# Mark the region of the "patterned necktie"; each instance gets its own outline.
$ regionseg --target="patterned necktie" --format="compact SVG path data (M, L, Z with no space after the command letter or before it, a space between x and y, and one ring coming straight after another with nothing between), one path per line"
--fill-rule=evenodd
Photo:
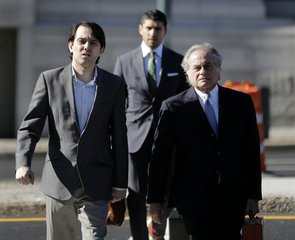
M213 107L209 100L210 96L210 94L208 94L208 96L205 102L205 106L204 110L208 120L216 136L218 136L218 129L217 122L214 111Z
M156 84L156 72L155 57L155 53L152 51L150 51L148 63L148 74L147 78L149 89L152 95L154 96L156 92L157 85Z

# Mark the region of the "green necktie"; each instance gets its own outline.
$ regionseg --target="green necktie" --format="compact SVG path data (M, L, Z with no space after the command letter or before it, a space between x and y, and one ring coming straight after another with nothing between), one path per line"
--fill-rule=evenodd
M147 79L150 92L153 96L155 95L157 86L156 83L156 72L155 57L155 53L152 51L150 51L148 63L148 74Z

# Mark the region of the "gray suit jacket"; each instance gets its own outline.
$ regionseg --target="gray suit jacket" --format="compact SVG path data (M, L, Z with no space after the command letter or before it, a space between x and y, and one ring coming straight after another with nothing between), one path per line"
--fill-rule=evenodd
M79 127L74 102L72 79L72 66L67 66L47 71L40 74L34 91L28 111L18 131L17 137L16 162L16 168L23 166L30 166L35 147L41 135L46 119L48 119L49 137L48 152L45 161L40 188L43 193L54 198L64 200L69 199L81 184L89 196L96 200L110 200L112 187L127 188L128 154L126 130L124 83L120 78L108 72L98 68L97 91L92 111L86 127L81 134Z
M127 106L126 113L128 133L128 142L129 152L133 153L138 151L147 137L151 127L156 125L158 118L158 114L162 101L188 88L183 70L180 64L182 60L183 56L167 48L163 47L161 77L159 87L158 85L156 96L153 98L149 91L148 85L145 72L141 47L139 47L123 55L118 58L115 65L114 73L122 77L127 85Z

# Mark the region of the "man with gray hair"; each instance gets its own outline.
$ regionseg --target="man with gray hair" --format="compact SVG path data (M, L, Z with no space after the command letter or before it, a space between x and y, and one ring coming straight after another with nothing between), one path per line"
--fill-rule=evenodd
M259 212L258 201L262 199L261 192L260 146L255 111L252 100L248 94L225 88L218 84L220 77L222 58L221 54L211 45L207 43L193 45L186 53L182 62L182 66L185 72L191 88L175 96L169 98L162 103L158 124L155 135L155 139L149 173L148 203L150 203L150 213L153 221L160 223L162 219L162 207L170 162L172 149L176 148L175 169L175 177L176 205L183 218L186 230L191 236L193 240L213 240L218 239L237 240L241 239L240 231L244 220L245 214L254 215Z

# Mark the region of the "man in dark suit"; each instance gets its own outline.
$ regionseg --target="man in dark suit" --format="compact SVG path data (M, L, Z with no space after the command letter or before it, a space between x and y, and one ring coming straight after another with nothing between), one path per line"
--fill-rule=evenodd
M245 214L256 214L259 210L258 202L261 197L260 146L255 111L250 95L222 87L217 84L220 74L222 58L219 52L208 43L192 46L186 53L182 63L191 87L187 90L164 101L161 107L159 121L156 132L150 171L149 188L147 201L150 205L150 213L153 221L160 223L162 219L162 204L164 200L163 193L166 187L166 182L172 149L176 148L175 170L176 196L176 205L183 218L187 232L192 235L192 240L214 240L219 239L236 240L241 239L240 232ZM212 110L211 114L205 115L208 109ZM215 120L215 125L210 123L211 119Z
M165 15L159 10L149 10L143 14L139 26L139 33L142 38L142 44L135 49L119 57L116 62L114 73L120 76L124 79L127 86L127 106L126 110L128 143L129 151L129 174L127 202L130 218L131 232L134 240L148 240L146 220L147 171L150 160L154 132L158 117L160 106L163 100L180 92L188 87L181 65L183 56L164 46L163 41L167 31L167 20ZM165 231L165 226L152 226L158 233L156 234L159 240ZM153 66L153 74L150 70L151 65Z
M108 202L123 199L126 193L128 176L128 157L127 134L125 111L125 84L119 77L96 66L105 48L105 36L101 27L93 22L83 21L72 27L68 42L68 47L72 61L69 65L41 73L39 77L26 115L18 131L17 137L16 162L16 178L22 185L34 184L34 175L31 169L31 162L35 147L41 136L46 119L48 120L49 134L48 151L43 170L40 189L45 195L46 202L47 240L67 240L80 239L79 234L85 240L104 239L106 232L106 219L108 211Z

